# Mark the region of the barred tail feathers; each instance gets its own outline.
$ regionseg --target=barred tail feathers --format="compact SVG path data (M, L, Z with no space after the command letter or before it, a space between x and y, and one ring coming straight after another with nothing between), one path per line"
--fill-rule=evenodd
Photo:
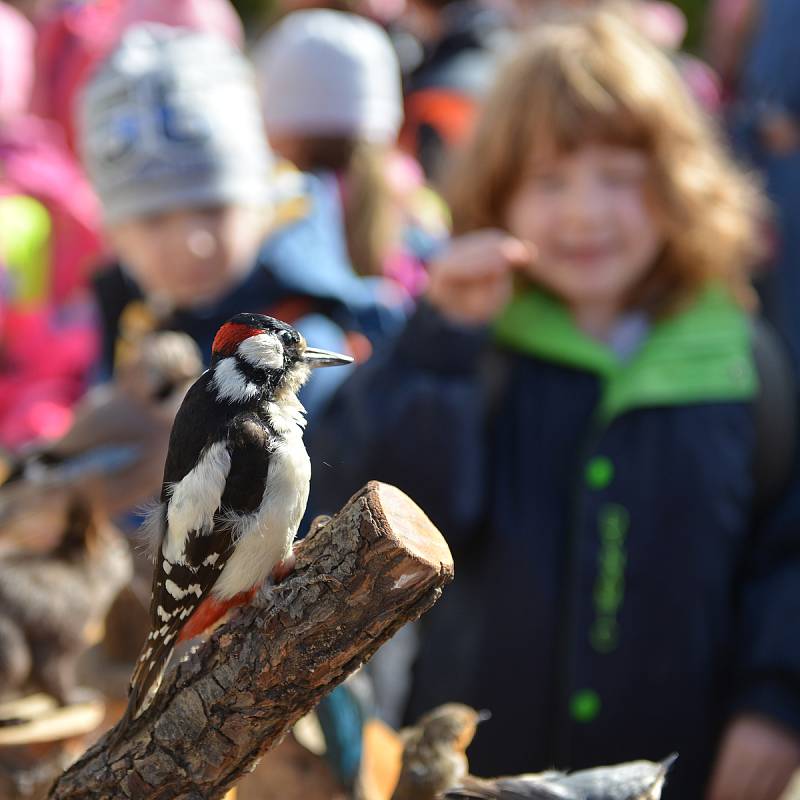
M115 746L121 741L129 726L150 704L160 684L174 648L161 642L154 644L148 639L137 662L130 682L127 708L110 735L110 746Z

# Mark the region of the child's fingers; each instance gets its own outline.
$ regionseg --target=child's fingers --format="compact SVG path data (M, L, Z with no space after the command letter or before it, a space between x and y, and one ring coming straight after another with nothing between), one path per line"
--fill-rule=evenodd
M484 230L455 239L446 252L431 265L431 272L442 280L449 282L469 282L478 281L505 274L512 269L530 263L533 256L531 246L498 230Z
M427 299L448 317L456 321L471 324L484 324L494 319L510 299L513 285L512 274L516 269L522 269L535 258L535 248L498 230L483 230L454 239L447 251L430 266L430 278L427 291Z
M509 237L503 244L503 252L506 259L513 268L522 268L530 266L535 262L538 252L536 247L531 241L525 241Z
M754 716L742 716L732 723L723 738L706 800L777 800L800 763L800 746L795 736L783 730L774 724Z
M484 324L490 322L509 301L511 294L512 284L510 278L487 283L481 287L455 289L449 299L448 309L451 316L459 321L471 324Z

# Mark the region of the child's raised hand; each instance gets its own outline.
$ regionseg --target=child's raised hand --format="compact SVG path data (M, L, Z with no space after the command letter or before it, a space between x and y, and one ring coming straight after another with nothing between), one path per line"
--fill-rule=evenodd
M446 317L457 324L472 325L487 324L497 316L510 299L512 291L512 272L531 263L535 257L535 248L499 230L485 229L454 238L443 253L431 262L429 269L430 278L426 298Z
M761 716L745 714L734 719L729 725L723 737L707 795L707 800L779 800L794 773L800 766L800 739L787 729Z

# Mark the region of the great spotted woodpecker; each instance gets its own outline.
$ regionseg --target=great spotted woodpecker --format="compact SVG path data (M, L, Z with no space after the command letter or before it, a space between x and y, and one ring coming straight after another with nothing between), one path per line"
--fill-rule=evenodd
M203 632L231 608L249 601L272 571L288 560L309 493L310 463L303 443L304 409L295 395L315 367L350 363L351 357L309 347L301 334L289 325L266 315L238 314L220 328L213 342L211 364L189 390L179 410L171 432L159 504L148 519L155 562L150 610L151 628L131 678L127 718L135 717L148 705L152 690L157 689L174 646Z

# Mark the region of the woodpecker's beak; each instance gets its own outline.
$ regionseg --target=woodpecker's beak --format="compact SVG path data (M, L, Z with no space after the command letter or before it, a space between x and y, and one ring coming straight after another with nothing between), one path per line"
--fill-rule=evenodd
M335 352L317 348L307 347L303 356L303 360L309 367L313 368L329 366L343 365L351 363L354 359L350 356L341 354Z

